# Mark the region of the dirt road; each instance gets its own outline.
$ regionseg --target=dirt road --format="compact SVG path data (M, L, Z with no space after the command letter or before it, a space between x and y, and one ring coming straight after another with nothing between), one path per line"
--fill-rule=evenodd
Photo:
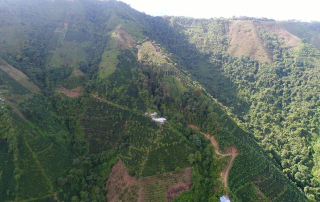
M221 156L220 158L223 156L230 156L231 154L231 159L229 162L228 166L221 172L220 176L222 177L222 181L223 181L225 187L228 187L227 180L228 182L228 175L231 167L234 160L234 159L238 153L238 149L234 146L228 147L227 149L227 153L225 154L220 153L218 143L213 136L211 136L200 131L201 135L202 134L209 139L210 139L211 143L214 145L215 149L215 153L216 153ZM197 129L198 131L198 127L193 125L191 125L189 124L188 126L194 129Z

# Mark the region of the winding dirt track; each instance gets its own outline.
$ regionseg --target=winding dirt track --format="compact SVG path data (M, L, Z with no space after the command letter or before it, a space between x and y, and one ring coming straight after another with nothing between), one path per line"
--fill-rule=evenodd
M220 176L222 177L222 181L223 181L225 187L228 187L227 180L228 182L228 175L231 167L234 160L234 159L238 153L238 149L234 146L228 147L227 149L227 153L225 154L220 153L219 150L218 142L215 140L214 136L210 136L209 134L206 134L200 131L201 135L202 134L209 139L210 139L211 143L214 145L215 149L215 153L216 153L221 156L219 158L223 157L224 156L230 156L231 154L231 160L230 160L228 165L225 170L221 172ZM194 129L195 129L199 130L197 126L192 125L188 124L188 126Z

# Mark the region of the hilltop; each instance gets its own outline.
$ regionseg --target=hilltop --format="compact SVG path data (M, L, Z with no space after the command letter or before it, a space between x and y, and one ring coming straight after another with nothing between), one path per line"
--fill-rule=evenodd
M320 32L318 23L289 22L250 18L246 19L197 19L181 17L154 17L138 12L125 3L116 1L77 0L69 1L62 0L44 1L0 0L0 58L0 94L5 100L0 112L0 201L177 201L218 201L223 194L233 201L319 201L319 120L318 116L319 94L317 89L320 52ZM154 111L167 120L160 125L148 115Z

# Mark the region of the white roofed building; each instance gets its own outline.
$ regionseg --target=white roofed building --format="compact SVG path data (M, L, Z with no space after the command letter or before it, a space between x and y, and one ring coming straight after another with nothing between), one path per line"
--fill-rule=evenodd
M166 120L166 118L152 118L153 120L161 124L165 124L164 123Z
M223 197L220 197L220 201L223 202L231 202L229 198L230 197L225 196L221 196Z

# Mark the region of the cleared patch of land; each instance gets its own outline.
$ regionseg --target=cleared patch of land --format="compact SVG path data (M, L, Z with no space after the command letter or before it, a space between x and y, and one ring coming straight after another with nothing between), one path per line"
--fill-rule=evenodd
M13 109L22 119L27 120L25 116L16 108L14 107Z
M56 91L64 94L68 96L68 97L72 97L73 98L78 97L81 93L84 87L85 86L79 86L73 89L69 89L62 87L64 86L59 86L56 90Z
M156 64L167 63L167 61L165 60L160 52L160 50L156 45L149 41L146 42L142 44L142 45L137 48L139 48L138 55L138 59L141 61L145 61L152 62Z
M189 190L191 188L192 184L191 180L190 182L184 182L178 183L175 185L169 188L166 193L166 202L170 201L171 200L177 196L184 191Z
M117 63L118 65L118 61L117 57L120 53L118 49L112 49L110 50L104 51L103 56L102 54L102 59L99 65L98 76L101 78L106 78L112 74L116 69Z
M296 47L301 41L298 37L290 33L281 27L281 25L275 22L256 22L255 24L258 26L263 28L273 33L278 35L284 39L285 44L289 47Z
M106 199L111 202L118 201L136 201L140 202L155 201L167 201L171 200L182 192L187 190L191 188L192 184L191 179L192 169L188 168L183 170L179 173L170 173L154 176L147 177L138 179L129 175L124 166L119 160L116 165L114 165L107 181L106 186L107 192Z
M130 36L130 35L127 30L123 28L118 28L116 32L118 40L118 48L120 48L127 49L135 46L136 45Z
M307 43L309 43L316 47L319 51L320 49L320 35L319 31L320 31L319 27L315 26L313 26L313 23L309 23L305 22L306 23L298 22L278 22L279 25L284 29L295 36L299 37L301 39L305 39Z
M237 57L243 56L242 55L251 57L262 62L269 62L271 61L269 57L268 58L268 54L264 49L257 30L252 21L240 21L236 20L238 21L231 21L229 28L229 32L228 34L231 39L230 43L230 47L228 49L228 53Z
M4 71L14 79L26 88L31 92L34 93L39 92L41 91L39 87L32 82L28 80L30 79L22 72L8 64L4 61L0 59L0 68Z

